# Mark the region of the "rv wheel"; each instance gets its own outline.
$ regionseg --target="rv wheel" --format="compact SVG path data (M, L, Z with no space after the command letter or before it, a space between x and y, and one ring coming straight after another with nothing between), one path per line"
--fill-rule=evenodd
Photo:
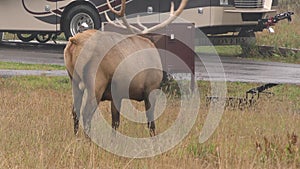
M89 6L84 5L81 5L73 7L68 11L67 11L66 15L64 18L63 24L63 28L66 38L67 39L68 39L78 33L88 29L100 29L101 25L101 22L99 14L95 9Z
M32 40L36 37L37 33L17 33L17 35L18 39L19 39L24 42L28 42Z
M36 40L41 43L45 43L49 41L52 37L52 33L40 33L36 35Z

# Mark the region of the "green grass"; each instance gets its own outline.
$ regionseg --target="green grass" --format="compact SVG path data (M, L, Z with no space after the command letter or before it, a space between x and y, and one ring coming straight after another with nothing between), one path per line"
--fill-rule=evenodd
M287 54L282 55L279 51L275 49L275 53L269 54L267 54L256 47L254 46L252 50L248 54L244 55L240 46L217 46L213 47L203 46L196 46L195 49L196 53L200 54L201 56L201 53L212 54L218 54L219 56L226 57L242 57L246 59L254 60L259 61L269 61L276 62L291 63L300 64L300 51L299 53L295 53L291 52Z
M65 67L63 66L57 65L41 64L28 64L24 63L8 62L0 62L0 69L18 70L65 70Z
M17 86L23 89L24 90L33 90L37 89L50 90L71 90L71 83L69 79L69 77L58 77L52 76L54 77L36 76L16 76L12 77L4 78L1 79L0 77L0 81L2 85L6 87L13 86Z
M218 54L220 56L240 56L242 54L242 50L240 46L196 46L195 48L195 52L198 53L216 54Z

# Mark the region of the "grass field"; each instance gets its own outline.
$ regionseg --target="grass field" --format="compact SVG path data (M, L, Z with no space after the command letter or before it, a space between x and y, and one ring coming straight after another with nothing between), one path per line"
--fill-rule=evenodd
M70 111L72 102L71 97L71 90L69 80L65 77L20 77L16 78L0 78L0 97L0 168L139 168L143 169L152 168L280 168L300 168L300 143L297 139L300 134L300 86L282 85L274 87L271 91L277 94L269 99L264 97L253 107L244 110L230 108L226 109L220 124L211 138L203 144L198 144L198 137L208 110L205 104L205 98L209 90L209 82L199 82L201 93L201 106L196 123L187 137L175 148L161 155L145 159L133 159L116 156L100 148L84 136L82 129L78 136L73 136L73 122ZM156 123L159 134L173 123L179 106L173 99L168 105L166 110ZM145 125L138 125L122 118L119 131L135 137L148 137L148 132ZM260 84L228 83L228 95L242 97L247 90ZM103 102L100 107L106 117L110 119L110 106L108 102ZM143 104L135 102L136 108L143 108Z

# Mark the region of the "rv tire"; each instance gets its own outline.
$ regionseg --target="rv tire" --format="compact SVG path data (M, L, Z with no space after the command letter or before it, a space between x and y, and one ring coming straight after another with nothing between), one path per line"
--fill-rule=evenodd
M62 21L64 33L67 40L71 37L78 33L88 29L100 29L101 25L100 15L99 14L96 9L93 8L87 5L77 5L77 6L70 8L70 9L66 14L63 21Z
M17 33L17 35L18 39L19 39L24 42L28 42L32 40L36 37L37 33Z
M36 35L36 40L40 43L45 43L49 41L52 37L52 33L40 33Z

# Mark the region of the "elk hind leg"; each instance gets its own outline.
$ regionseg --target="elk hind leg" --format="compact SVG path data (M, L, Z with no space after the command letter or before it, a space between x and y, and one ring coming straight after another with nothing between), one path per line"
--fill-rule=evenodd
M150 102L150 99L147 94L147 96L145 98L144 103L145 101L146 114L148 127L150 132L150 136L152 137L156 135L155 130L154 113L154 111L156 99L154 97Z
M121 105L121 100L117 100L119 101L111 101L111 106L112 122L112 127L115 131L119 126L120 122L120 111L119 113Z
M92 86L92 85L88 87L84 90L84 93L85 105L83 105L82 116L83 114L83 122L84 130L87 135L89 135L91 128L91 121L93 117L93 116L97 109L100 101L104 92L106 84L102 84L96 87Z

